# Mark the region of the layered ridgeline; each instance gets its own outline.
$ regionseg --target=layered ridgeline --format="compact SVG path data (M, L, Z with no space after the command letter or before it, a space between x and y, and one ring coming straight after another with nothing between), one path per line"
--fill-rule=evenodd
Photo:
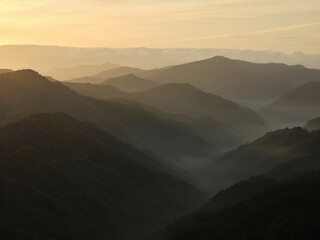
M259 110L259 113L266 118L276 127L293 126L300 126L304 125L306 121L320 116L320 82L308 82L296 88L296 89L285 95L269 105Z
M253 240L281 239L292 240L308 239L315 240L319 238L320 232L319 228L320 220L319 216L320 202L320 171L314 171L288 181L277 183L271 179L261 177L257 177L240 183L218 194L207 204L199 210L178 220L164 229L162 232L158 233L151 239L160 240L191 240L196 239L207 240L211 239L222 240L244 239Z
M284 129L269 133L253 142L246 145L241 146L235 150L226 153L221 156L216 158L199 172L199 176L212 192L216 192L232 185L251 176L266 174L273 177L281 179L313 169L320 168L320 131L309 132L301 128L295 128L291 129Z
M300 65L290 66L283 64L257 64L238 60L234 60L223 57L215 57L213 58L189 63L172 67L149 76L149 79L159 83L189 83L205 91L214 93L227 98L231 99L256 107L261 106L265 103L273 100L289 92L299 85L311 81L319 81L320 77L320 70L308 69Z
M101 84L105 84L114 86L123 91L129 92L133 92L146 90L157 86L158 84L152 81L145 79L139 77L132 73L132 74L125 75L118 77L114 78L110 78L102 82Z
M44 72L48 75L59 80L65 80L87 76L91 76L99 73L105 71L117 68L120 66L115 64L109 63L103 63L105 64L97 65L93 65L95 64L89 65L80 65L72 67L65 67L52 69L48 71Z
M82 84L72 83L63 83L67 86L83 95L103 99L107 99L118 98L136 101L162 110L174 114L183 114L199 118L212 118L229 129L229 131L234 133L242 142L246 142L262 135L267 131L267 127L263 119L253 111L247 108L238 105L228 100L216 95L202 91L189 84L181 83L174 83L166 84L152 88L148 90L131 93L121 91L111 86L105 85Z
M86 83L99 84L109 79L121 77L132 74L137 74L143 72L144 72L144 70L136 68L126 67L128 66L123 66L119 67L116 67L116 68L103 71L97 73L93 75L82 75L81 77L69 79L66 79L67 82L80 83Z
M185 124L167 117L161 117L150 112L143 106L131 103L127 103L108 101L102 101L84 97L58 82L52 82L32 70L24 70L0 75L0 123L3 125L9 122L15 121L31 114L42 112L55 112L59 111L64 112L78 119L91 121L124 141L131 143L140 148L153 153L169 161L173 164L188 169L192 169L196 166L201 166L211 159L220 152L219 148L204 138L203 134L191 124Z
M7 240L20 239L30 240L39 239L54 239L61 240L70 239L115 240L142 239L149 234L163 226L169 221L201 205L206 199L206 195L180 178L172 175L173 171L155 159L123 143L91 123L84 123L74 119L63 113L43 113L31 116L18 122L0 128L0 182L1 186L0 225L0 237Z
M0 66L16 69L29 68L41 70L45 70L59 67L94 64L99 64L106 62L116 63L123 66L129 66L146 69L156 68L184 63L209 58L215 56L226 56L232 58L241 59L253 62L283 62L289 64L303 64L310 67L316 68L320 68L320 54L308 54L297 51L291 54L287 54L274 51L256 51L252 50L207 48L203 49L196 48L160 49L140 47L136 48L83 48L37 45L6 45L0 47Z
M314 119L313 119L309 121L305 124L305 128L310 131L316 130L320 130L320 118L316 118Z

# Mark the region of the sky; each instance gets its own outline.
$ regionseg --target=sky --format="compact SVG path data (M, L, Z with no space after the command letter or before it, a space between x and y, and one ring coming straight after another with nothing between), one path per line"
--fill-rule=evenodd
M13 44L31 44L54 45L84 47L139 47L162 48L226 48L239 49L270 50L286 52L302 51L306 53L320 53L320 0L0 0L0 45Z

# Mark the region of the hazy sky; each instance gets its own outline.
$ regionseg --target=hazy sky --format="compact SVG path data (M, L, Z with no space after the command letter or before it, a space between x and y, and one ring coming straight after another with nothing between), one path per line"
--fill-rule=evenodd
M297 50L301 50L308 53L320 53L320 0L0 0L0 44L46 44L70 46L105 47L177 47L259 49L269 49L290 52Z

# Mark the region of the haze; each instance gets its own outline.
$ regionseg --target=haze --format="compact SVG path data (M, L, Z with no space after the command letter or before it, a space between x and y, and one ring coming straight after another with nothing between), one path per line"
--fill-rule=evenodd
M271 49L276 51L289 52L300 50L306 53L320 53L320 2L316 0L186 0L142 0L138 1L126 0L117 1L113 0L84 0L80 1L72 0L0 0L0 44L32 44L57 45L83 47L135 47L170 48L227 48L260 50Z

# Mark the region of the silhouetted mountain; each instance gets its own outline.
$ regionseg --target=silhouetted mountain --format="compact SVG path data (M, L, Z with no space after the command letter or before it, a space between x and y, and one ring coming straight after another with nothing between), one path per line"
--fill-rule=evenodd
M78 78L86 76L90 76L98 73L104 71L105 71L120 67L117 65L110 63L103 63L105 64L97 65L80 65L72 67L70 67L56 68L48 71L45 73L59 80L67 80L75 78Z
M256 175L265 174L278 178L285 178L297 174L308 171L312 169L320 168L320 131L310 132L301 128L294 128L292 129L284 129L269 133L255 141L249 144L241 146L236 150L226 153L215 159L198 174L203 177L203 182L206 183L212 192L216 192L240 181Z
M257 182L252 184L261 185L262 189L255 195L219 211L212 210L207 205L200 210L178 220L163 230L160 234L156 234L152 239L162 240L191 240L196 239L207 240L211 239L222 240L244 239L251 240L264 240L271 239L278 240L282 239L291 240L309 239L314 240L318 239L320 235L320 231L318 227L320 223L319 213L320 205L320 172L316 171L304 175L293 180L272 185ZM246 184L241 183L235 186L241 196L241 188L245 192L247 191ZM228 201L228 191L232 192L235 189L231 188L226 190L226 201Z
M107 79L107 80L101 83L102 84L106 84L114 86L118 88L123 91L129 92L133 92L146 90L157 86L158 84L152 81L148 80L138 77L132 73L133 74L130 74L114 78Z
M266 51L259 51L243 49L195 48L179 48L161 49L140 47L136 48L89 48L69 47L37 45L6 45L0 47L0 67L15 69L28 68L40 70L45 70L60 67L94 64L99 64L106 61L118 64L124 66L129 66L146 69L159 68L167 66L180 64L210 58L214 56L225 56L234 59L239 59L254 62L264 63L269 62L280 62L288 64L301 64L313 68L320 68L320 54L308 54L298 51L288 54L276 51L264 50Z
M314 119L313 119L307 122L305 126L306 129L310 131L316 130L320 130L320 118L316 118Z
M92 76L92 77L96 78L100 78L100 79L104 80L112 78L116 78L122 76L130 74L136 74L140 72L143 72L144 70L136 68L134 68L123 66L124 67L119 67L114 69L103 71Z
M259 113L266 118L274 125L277 127L292 126L301 126L305 124L305 122L313 118L320 116L320 82L309 82L301 86L267 106L258 111Z
M130 97L135 100L151 106L156 107L165 111L173 113L180 113L198 117L211 117L230 126L234 131L246 136L247 140L253 137L256 137L266 132L267 128L262 118L253 111L249 109L240 106L228 100L216 95L204 92L189 84L177 83L171 83L163 85L141 92L133 93Z
M162 226L172 219L191 210L200 205L206 200L206 195L194 187L179 179L170 175L171 170L156 160L123 143L90 123L83 123L74 119L63 113L54 114L38 114L0 129L0 166L1 199L0 212L0 226L1 238L8 240L15 239L115 239L139 239Z
M179 113L183 113L195 116L205 117L210 116L228 123L232 123L236 121L240 123L253 124L260 123L258 124L263 124L261 118L252 111L236 104L219 96L202 91L189 84L181 83L170 83L168 84L162 85L143 92L134 93L135 99L139 100L159 108L165 109L170 112ZM234 120L235 115L237 115L237 119Z
M171 164L177 165L187 169L193 169L196 165L200 166L206 163L214 156L220 153L219 147L207 141L197 130L173 120L159 117L149 112L142 106L138 106L135 104L96 100L84 97L58 82L51 82L37 73L31 70L24 70L0 75L0 124L4 124L21 119L31 114L42 112L65 112L78 119L83 120L92 121L102 128L108 131L122 140L133 144L138 147L151 152L171 162Z
M12 72L14 71L10 69L0 69L0 74Z
M284 64L258 64L237 60L233 60L223 57L215 57L208 59L189 63L172 67L150 77L150 79L159 83L189 83L205 91L214 93L227 98L242 102L250 102L261 106L264 102L273 100L294 89L296 86L309 81L319 81L320 74L320 70L307 69L301 66L288 66Z

